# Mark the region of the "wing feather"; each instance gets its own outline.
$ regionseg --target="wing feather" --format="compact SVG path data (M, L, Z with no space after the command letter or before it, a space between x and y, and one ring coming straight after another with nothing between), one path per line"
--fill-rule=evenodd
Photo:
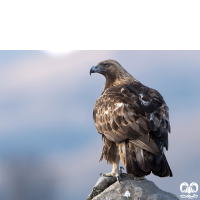
M94 121L98 132L107 136L110 135L111 140L117 143L120 143L126 140L133 140L134 144L152 153L156 154L160 154L163 150L163 144L168 150L168 132L170 132L169 110L163 98L160 93L153 89L147 87L138 82L134 83L120 85L111 87L104 92L97 100L94 107L93 114ZM143 139L148 135L149 141Z

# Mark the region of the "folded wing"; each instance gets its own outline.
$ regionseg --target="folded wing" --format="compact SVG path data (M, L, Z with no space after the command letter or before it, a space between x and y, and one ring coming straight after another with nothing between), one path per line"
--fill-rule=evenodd
M163 98L160 93L153 89L147 87L136 81L131 82L133 83L120 85L108 88L97 100L95 104L93 112L93 116L98 133L102 134L110 140L119 144L125 141L129 141L136 146L141 148L147 151L157 155L161 155L163 151L163 147L167 147L165 148L168 149L168 132L170 132L170 126L169 119L168 108Z

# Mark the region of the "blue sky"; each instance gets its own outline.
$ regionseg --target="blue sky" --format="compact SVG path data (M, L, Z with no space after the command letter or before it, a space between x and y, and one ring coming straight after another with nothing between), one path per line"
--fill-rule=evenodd
M199 92L200 84L199 76L200 72L200 51L74 51L57 57L42 51L0 51L0 118L1 122L0 131L0 174L3 178L0 182L0 191L4 191L0 196L5 198L9 194L17 199L19 197L15 194L16 182L9 179L9 174L17 174L19 178L23 175L23 181L31 185L45 182L51 174L52 180L51 190L55 193L50 198L58 200L67 199L77 200L86 198L98 178L100 172L111 172L111 166L104 161L99 163L103 144L100 135L96 132L92 117L92 112L95 101L102 92L105 78L99 74L93 74L90 78L89 71L92 66L105 59L115 59L137 79L147 86L157 89L163 96L170 109L170 118L172 129L169 139L169 150L166 155L175 177L162 179L151 175L147 178L153 181L162 189L180 195L179 187L181 182L199 182L200 176L198 166L199 162L198 158L200 148L198 144L199 135L198 122L200 96ZM20 170L24 167L29 175L30 166L36 166L36 174L44 173L43 179L39 175L36 179L28 181L26 176ZM13 164L20 163L17 169L13 169ZM33 192L38 200L38 189ZM24 199L29 199L30 193L25 194ZM73 196L78 186L80 192ZM48 193L49 189L44 187L43 192Z

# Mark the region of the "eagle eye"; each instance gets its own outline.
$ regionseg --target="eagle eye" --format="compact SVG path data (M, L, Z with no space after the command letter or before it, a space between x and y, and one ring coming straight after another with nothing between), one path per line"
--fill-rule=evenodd
M108 64L104 64L105 68L109 68L111 66Z

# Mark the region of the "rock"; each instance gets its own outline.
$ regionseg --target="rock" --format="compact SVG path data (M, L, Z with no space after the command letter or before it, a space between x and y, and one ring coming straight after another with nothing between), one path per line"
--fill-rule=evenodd
M92 192L89 195L87 199L87 200L91 200L96 196L102 192L112 184L115 182L116 182L116 178L112 177L102 177L104 176L100 177L99 179L93 188Z
M134 176L123 173L121 177L122 178L121 185L116 180L116 178L110 177L100 177L98 181L95 185L92 192L88 197L87 200L139 200L178 200L178 198L174 195L168 192L166 192L160 189L151 181L145 179L143 180L134 180Z

